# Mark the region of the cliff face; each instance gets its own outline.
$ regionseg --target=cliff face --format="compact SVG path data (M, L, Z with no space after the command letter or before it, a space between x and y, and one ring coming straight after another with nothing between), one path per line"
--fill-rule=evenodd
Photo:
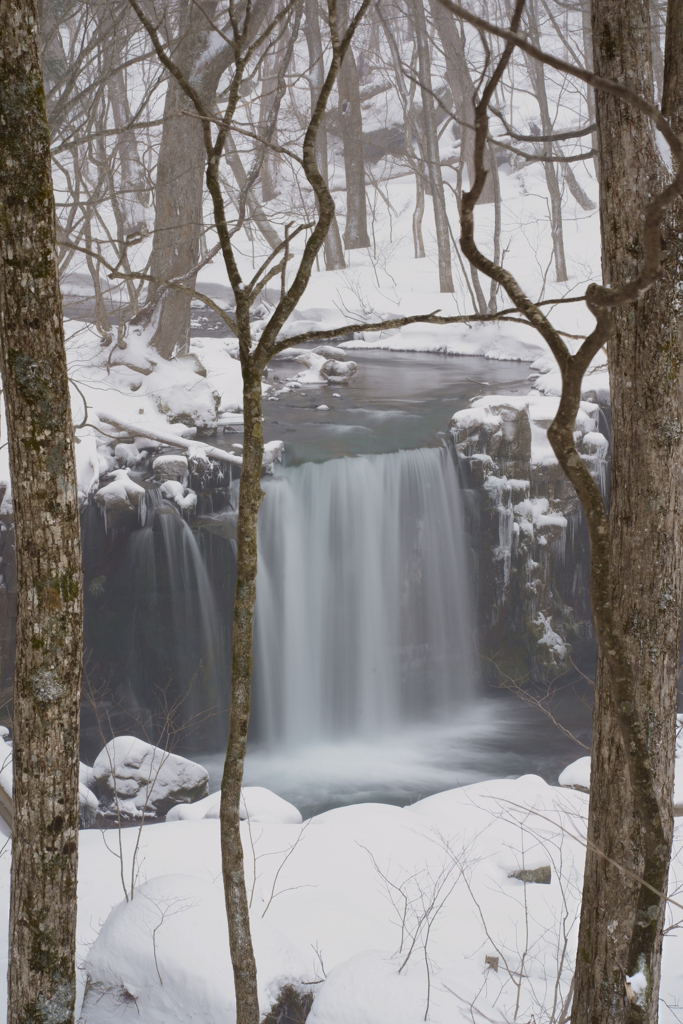
M476 565L480 647L484 656L484 674L496 682L499 670L512 678L553 678L570 667L569 657L582 668L591 666L595 651L590 611L588 538L577 496L554 458L546 433L559 399L533 393L527 396L489 396L475 400L469 409L457 413L450 423L467 500L470 541ZM579 449L606 496L609 442L600 429L607 416L597 403L583 401L577 418L576 435Z

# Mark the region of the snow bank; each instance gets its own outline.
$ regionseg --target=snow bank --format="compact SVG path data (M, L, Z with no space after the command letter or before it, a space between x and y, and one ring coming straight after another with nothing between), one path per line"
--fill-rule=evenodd
M82 1024L109 1024L112 1020L154 1024L191 1024L199 1019L214 1022L235 1020L235 1000L222 877L213 882L184 874L169 874L149 880L138 889L131 901L119 904L109 916L88 955L84 966L92 980L82 1009ZM252 919L251 931L258 968L259 1002L263 1013L271 1007L284 983L303 985L315 975L314 952L298 950L282 933L257 917Z
M371 332L355 334L354 340L341 343L339 347L345 349L369 351L379 350L441 354L456 356L482 356L488 359L532 362L548 351L546 345L531 327L502 324L477 324L470 326L463 324L440 325L422 324L411 324L399 330L376 333Z
M240 819L258 823L279 824L302 824L302 815L295 806L264 787L243 787L240 811ZM166 816L166 822L182 820L215 819L219 818L221 793L217 792L196 802L186 805L178 805L172 808Z

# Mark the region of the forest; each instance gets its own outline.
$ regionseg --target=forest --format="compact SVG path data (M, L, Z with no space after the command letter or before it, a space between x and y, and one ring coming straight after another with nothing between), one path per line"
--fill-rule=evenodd
M420 1024L683 1024L683 706L680 683L683 606L683 2L673 0L0 0L0 974L0 1019L10 1024Z

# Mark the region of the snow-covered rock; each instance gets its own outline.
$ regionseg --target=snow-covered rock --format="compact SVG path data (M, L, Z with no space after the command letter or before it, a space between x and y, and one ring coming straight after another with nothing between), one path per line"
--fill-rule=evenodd
M336 359L328 359L323 365L320 370L321 375L331 383L341 383L347 381L357 373L357 364L353 361L349 360L343 361Z
M343 349L330 345L320 345L315 350L316 354L323 356L326 360L333 360L346 361L347 354Z
M139 504L140 497L145 494L145 489L130 478L130 471L127 467L123 469L115 470L110 474L113 480L99 489L95 496L97 501L109 511L122 511L131 510Z
M585 793L589 793L590 783L590 778L591 760L590 756L584 756L571 763L560 774L558 780L560 786L577 790Z
M165 454L156 457L153 462L153 468L157 477L163 480L177 480L186 478L188 471L188 459L184 455L176 454Z
M172 479L164 482L161 486L160 491L163 497L176 503L181 510L191 510L195 508L197 501L197 494L192 490L183 486L179 481Z
M303 817L296 807L268 789L261 787L243 787L240 811L240 820L272 824L301 824ZM221 794L218 792L189 805L177 805L166 816L166 821L208 819L216 819L220 817L220 804Z
M262 463L263 471L268 474L272 474L274 464L281 460L285 447L284 442L279 440L276 440L265 443Z
M235 1020L235 998L222 877L213 882L187 874L169 874L153 878L136 889L133 900L121 903L112 910L88 954L84 967L89 979L81 1019L84 1024L109 1024L114 1021L154 1024L194 1024L199 1021L228 1023ZM315 977L315 958L312 950L303 951L267 922L255 916L250 922L257 967L259 1005L263 1014L272 1007L285 983L306 989Z
M124 443L120 443L115 446L115 458L125 466L134 467L144 460L146 456L145 452L135 443L130 444Z
M127 818L138 818L144 815L164 816L176 803L191 803L208 795L209 776L205 769L194 762L133 737L123 736L111 740L95 760L92 771L92 779L101 797L101 804L105 813L118 813Z

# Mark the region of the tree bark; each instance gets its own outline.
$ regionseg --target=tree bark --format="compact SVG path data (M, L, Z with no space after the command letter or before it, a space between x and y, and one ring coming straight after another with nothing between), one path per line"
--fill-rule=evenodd
M347 201L346 223L343 238L345 249L351 249L369 247L370 243L367 227L367 208L365 188L365 173L362 132L363 128L358 73L353 51L350 46L341 66L338 81L338 110L343 142ZM348 25L348 0L342 0L338 5L339 32L343 35Z
M286 41L281 34L272 47L268 42L269 49L263 60L261 71L262 84L259 105L258 134L263 138L278 88L278 79L280 67L286 48ZM279 193L278 184L280 155L266 147L263 153L260 172L261 196L264 203L275 199ZM278 142L276 126L269 140L274 144ZM270 14L271 18L275 15L277 4L273 4Z
M459 125L462 159L467 169L469 187L474 181L474 115L475 93L466 60L463 37L456 21L437 0L430 0L430 10L443 48L445 65L445 77L451 93ZM488 176L477 204L483 205L495 202L495 181L498 177L498 169L487 153L485 157L485 166Z
M205 163L201 122L195 116L194 106L174 78L169 78L164 109L164 126L159 152L156 180L156 210L150 276L167 280L191 274L182 282L192 289L196 281L191 271L199 263L199 248L203 222L203 192ZM198 68L199 60L208 50L213 33L199 5L192 0L182 0L178 44L174 54L174 59L208 107L212 107L221 75L230 62L231 52L227 45ZM148 302L160 298L153 315L154 332L150 342L165 359L187 350L189 343L191 295L184 292L151 284L148 291ZM215 12L216 3L208 1L203 4L210 16Z
M553 254L557 283L567 282L567 275L563 237L562 210L562 199L558 176L555 166L552 162L546 160L543 164L550 202L550 213ZM535 96L539 107L542 135L550 135L553 131L553 124L550 116L545 81L545 70L543 64L528 57L526 61ZM532 1L527 7L527 11L530 39L536 47L540 47L540 39L535 5ZM544 156L551 157L553 150L553 142L543 142L541 150Z
M11 475L13 488L18 582L18 607L14 693L14 809L8 983L8 1024L67 1024L74 1020L76 896L78 848L79 705L82 652L82 592L80 536L73 435L57 269L54 198L52 189L49 138L39 54L37 15L34 0L0 0L0 364L5 395Z
M249 909L244 874L244 860L240 829L241 792L251 703L251 679L253 659L252 634L256 592L258 511L263 497L260 482L264 444L263 440L261 382L263 367L243 358L242 363L243 385L244 444L240 481L237 535L236 589L233 616L230 718L228 745L222 782L220 822L223 874L237 1005L237 1024L257 1024L260 1018L256 985L256 966L250 932Z
M647 873L648 838L659 833L663 838L659 869L665 888L673 824L673 781L677 685L683 584L681 506L683 502L683 255L683 202L679 199L663 223L664 274L639 302L615 310L613 339L609 342L613 454L610 503L611 601L625 651L636 676L634 703L647 746L648 765L636 765L622 740L617 717L623 709L615 699L615 684L606 657L600 657L596 676L588 839L572 1023L656 1022L660 973L664 902L608 862L606 856L639 877ZM599 90L596 99L599 148L601 220L604 282L614 285L636 274L642 257L643 215L647 197L658 192L665 177L651 123L644 116ZM653 95L647 0L593 0L594 70L651 99ZM669 14L671 48L667 52L667 115L676 132L683 128L683 107L681 63L682 15L680 2L671 0ZM639 803L632 789L633 772L650 772L659 806L656 813ZM624 978L643 972L648 987L636 997L627 987Z
M449 293L454 291L451 264L451 255L448 220L444 192L434 111L434 104L431 77L431 63L423 0L414 0L412 7L417 43L419 74L423 111L425 158L432 197L437 245L440 293Z
M324 81L323 51L320 24L319 6L317 0L306 0L305 9L305 34L308 50L310 70L309 81L311 100L311 109L313 110ZM325 270L345 269L346 265L340 232L335 212L332 219L324 244ZM316 158L320 172L327 185L329 181L328 158L328 134L323 120L316 139Z

